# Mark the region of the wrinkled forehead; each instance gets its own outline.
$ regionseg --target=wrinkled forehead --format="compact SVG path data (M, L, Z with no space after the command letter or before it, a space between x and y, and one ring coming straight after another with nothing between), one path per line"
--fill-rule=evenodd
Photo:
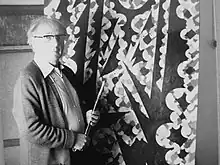
M46 20L43 21L38 23L32 31L32 35L35 36L51 35L66 34L66 31L64 26L58 22L50 20L48 20L44 21Z

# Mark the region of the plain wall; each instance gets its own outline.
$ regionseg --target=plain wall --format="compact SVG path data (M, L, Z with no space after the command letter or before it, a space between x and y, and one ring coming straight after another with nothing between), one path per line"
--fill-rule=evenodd
M3 165L5 164L4 158L4 154L3 141L3 129L2 131L3 127L2 116L2 112L0 109L0 164Z
M34 5L43 4L44 2L44 0L0 0L0 5L26 5L26 4L30 5Z
M218 105L217 109L218 113L218 142L220 141L220 130L219 132L220 124L220 120L219 122L220 116L220 12L219 8L220 6L220 2L219 0L215 0L215 4L216 8L215 12L216 26L216 30L217 46L217 81L218 89L217 87L218 94L217 98L218 100ZM219 154L218 158L220 158L220 144L218 143L218 150Z
M11 112L12 111L13 101L13 90L15 82L18 76L20 70L33 58L33 54L31 53L23 52L25 53L0 53L0 106L0 111L2 116L3 130L3 140L6 141L10 141L10 139L17 139L18 137L18 130L14 119ZM8 165L19 165L19 146L14 146L16 147L5 147L4 150L5 164Z
M200 0L200 67L199 72L200 70L199 79L199 103L197 121L197 134L196 157L196 165L218 165L218 116L217 109L218 111L217 100L217 71L216 66L217 62L216 49L212 44L215 39L215 24L213 7L215 6L217 10L215 10L219 13L217 6L212 4L213 1Z

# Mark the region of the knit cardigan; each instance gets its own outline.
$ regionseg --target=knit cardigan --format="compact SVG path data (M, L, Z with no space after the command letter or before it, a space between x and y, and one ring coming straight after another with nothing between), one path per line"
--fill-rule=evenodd
M64 113L62 109L62 104L56 88L51 80L48 76L44 79L42 72L34 61L31 61L27 66L20 74L15 86L14 91L14 103L12 112L18 127L20 136L20 165L53 165L57 164L61 165L65 164L62 159L63 150L69 151L66 153L70 154L71 149L74 145L75 141L75 133L68 129L67 121ZM77 85L74 73L69 70L66 66L63 70L63 72L70 81L77 91L78 86Z

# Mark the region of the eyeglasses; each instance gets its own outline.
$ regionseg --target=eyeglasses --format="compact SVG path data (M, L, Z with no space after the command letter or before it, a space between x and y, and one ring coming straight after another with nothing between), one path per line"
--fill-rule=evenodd
M58 35L48 35L38 36L34 36L34 38L40 38L44 39L48 41L50 41L54 39L58 40L63 39L63 40L67 38L65 37L68 35L64 34L60 34Z

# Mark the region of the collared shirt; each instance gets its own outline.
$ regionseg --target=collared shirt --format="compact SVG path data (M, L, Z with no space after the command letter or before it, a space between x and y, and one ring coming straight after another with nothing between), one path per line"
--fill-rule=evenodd
M49 63L37 58L34 58L34 60L39 67L45 79L47 76L51 76L50 77L54 83L57 90L59 94L60 98L62 102L63 110L65 112L68 123L69 129L74 130L74 131L83 133L85 125L82 113L79 102L79 99L77 94L75 90L70 83L66 76L61 73L63 72ZM54 81L54 75L52 74L57 74L56 78L60 79L61 80L63 84L61 86L58 82L57 84L58 81Z

